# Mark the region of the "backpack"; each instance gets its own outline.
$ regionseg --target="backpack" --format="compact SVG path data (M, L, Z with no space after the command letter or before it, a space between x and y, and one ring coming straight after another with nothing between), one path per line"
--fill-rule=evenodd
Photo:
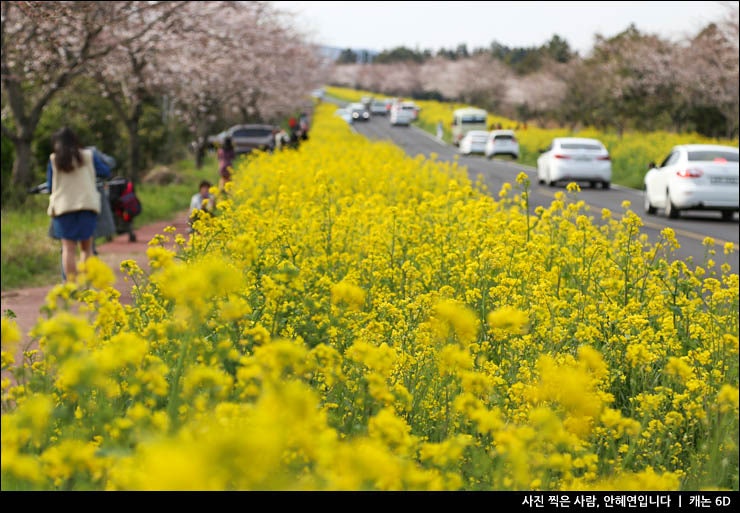
M142 205L135 193L133 187L133 182L129 181L127 184L125 189L119 199L119 203L124 221L128 222L135 217L141 214L142 210Z

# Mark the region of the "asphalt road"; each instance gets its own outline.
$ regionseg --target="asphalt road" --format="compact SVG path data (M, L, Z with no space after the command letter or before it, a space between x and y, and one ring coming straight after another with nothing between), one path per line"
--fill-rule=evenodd
M628 199L631 203L631 209L641 217L644 223L643 230L652 242L657 241L663 228L672 227L681 246L675 253L675 257L699 265L705 261L706 247L702 244L706 237L714 238L716 253L714 259L718 266L726 261L730 263L733 273L740 273L740 257L738 251L740 247L738 214L730 221L723 221L718 212L681 212L679 219L667 219L659 209L658 215L649 215L643 212L643 191L612 184L610 189L590 189L588 184L581 184L582 188L577 197L589 205L594 222L600 222L602 208L608 209L617 217L623 212L622 202ZM354 130L372 140L384 140L392 142L402 148L411 156L436 154L438 160L447 161L459 159L459 163L467 167L469 177L474 181L480 176L492 194L497 194L504 182L515 184L516 176L523 171L529 175L532 209L539 205L548 206L558 190L565 190L565 184L552 187L537 184L536 168L523 165L506 158L489 160L479 155L464 156L459 154L455 146L443 143L430 134L414 126L392 126L384 116L377 116L367 121L354 123ZM728 256L723 255L725 242L734 242L736 251Z

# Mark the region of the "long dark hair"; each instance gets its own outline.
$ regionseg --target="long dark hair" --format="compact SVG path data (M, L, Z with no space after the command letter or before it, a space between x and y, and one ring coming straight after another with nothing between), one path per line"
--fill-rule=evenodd
M63 172L71 172L84 162L80 151L82 147L78 138L74 131L70 128L65 126L53 134L52 139L53 148L55 155L55 164L57 169Z

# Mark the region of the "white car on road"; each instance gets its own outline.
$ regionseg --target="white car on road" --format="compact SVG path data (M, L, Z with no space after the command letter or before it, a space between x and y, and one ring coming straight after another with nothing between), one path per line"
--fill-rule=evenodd
M397 103L392 106L390 110L390 114L389 119L390 125L395 126L401 125L408 126L414 121L415 117L415 113L413 109L405 107Z
M588 182L592 188L599 184L605 189L610 187L612 175L612 167L609 152L600 140L589 138L565 137L561 138L554 138L549 146L541 151L541 155L537 158L537 175L539 183L553 186L558 182Z
M498 155L507 155L511 157L515 160L519 158L519 144L516 138L514 131L501 129L499 130L494 130L489 133L484 152L485 156L490 159Z
M459 144L458 152L465 155L476 154L484 154L489 135L489 131L471 130L464 135Z
M731 220L740 207L738 148L733 146L688 144L674 146L667 157L658 166L650 162L648 171L644 178L644 208L646 213L655 215L657 208L662 208L668 218L677 218L681 210L713 210L721 212L722 219Z

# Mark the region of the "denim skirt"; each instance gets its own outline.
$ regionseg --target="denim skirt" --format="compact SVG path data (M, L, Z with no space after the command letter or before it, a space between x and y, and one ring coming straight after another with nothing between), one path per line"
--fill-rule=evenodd
M79 241L90 239L92 237L96 227L98 214L90 210L83 210L66 213L52 218L52 225L55 238Z

